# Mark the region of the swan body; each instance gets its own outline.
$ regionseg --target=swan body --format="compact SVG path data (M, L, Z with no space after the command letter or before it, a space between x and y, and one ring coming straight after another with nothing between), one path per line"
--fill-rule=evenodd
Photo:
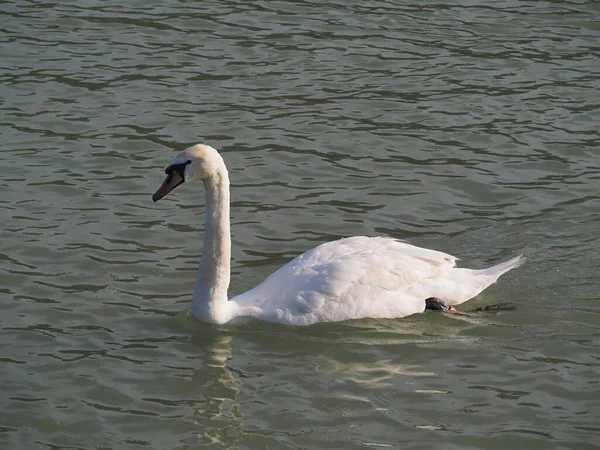
M254 317L259 319L293 325L301 325L364 318L398 318L425 311L427 298L438 297L450 305L458 305L477 295L494 282L504 273L522 264L526 260L520 256L487 269L475 270L455 267L456 257L437 251L418 247L392 238L356 236L325 243L300 255L276 271L256 287L228 300L231 249L229 213L229 182L227 170L222 158L216 149L199 143L179 153L167 168L167 179L154 195L152 200L157 201L183 182L202 180L205 187L206 211L204 245L193 297L192 314L201 321L223 324L237 317Z

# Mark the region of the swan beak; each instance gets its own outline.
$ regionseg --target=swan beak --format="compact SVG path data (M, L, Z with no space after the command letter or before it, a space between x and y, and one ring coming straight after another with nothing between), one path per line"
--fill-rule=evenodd
M454 306L450 305L449 304L448 311L449 312L456 313L460 313L459 312Z
M178 186L184 182L184 179L181 175L178 170L172 170L168 175L158 190L153 194L152 200L155 202L161 199Z

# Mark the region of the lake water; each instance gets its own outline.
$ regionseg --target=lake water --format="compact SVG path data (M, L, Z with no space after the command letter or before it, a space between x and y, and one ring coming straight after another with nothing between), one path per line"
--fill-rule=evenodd
M2 3L1 171L0 308L0 448L6 449L438 449L593 449L600 440L600 241L600 3L583 1L405 2L377 1L125 2L87 1ZM385 235L457 255L464 267L483 268L524 252L529 262L462 307L466 311L494 303L515 303L516 311L466 316L429 313L396 320L364 320L299 328L252 321L219 327L193 321L188 311L203 237L203 186L187 184L156 205L151 200L175 151L202 141L222 150L232 181L233 294L245 291L296 255L323 242L348 235Z

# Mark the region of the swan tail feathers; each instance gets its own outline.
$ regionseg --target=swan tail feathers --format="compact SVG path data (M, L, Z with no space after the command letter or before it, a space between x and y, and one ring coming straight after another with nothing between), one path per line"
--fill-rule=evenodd
M480 275L493 278L496 281L500 276L509 271L522 265L526 262L526 258L521 254L509 260L504 262L485 269L478 271Z

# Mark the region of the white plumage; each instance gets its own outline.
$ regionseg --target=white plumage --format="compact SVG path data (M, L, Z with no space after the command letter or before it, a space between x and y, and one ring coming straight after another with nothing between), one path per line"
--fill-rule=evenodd
M487 269L473 270L455 267L456 257L437 251L421 248L390 238L357 236L326 243L304 253L276 271L260 284L245 293L228 300L227 293L230 278L229 181L224 161L216 150L208 146L199 144L185 150L176 156L167 169L168 177L152 199L157 201L184 181L203 180L206 192L206 222L203 251L193 299L192 312L198 320L216 323L225 323L236 317L247 316L280 323L298 325L363 318L398 318L425 311L425 298L438 297L450 305L460 304L475 296L497 280L499 276L525 262L521 256Z

